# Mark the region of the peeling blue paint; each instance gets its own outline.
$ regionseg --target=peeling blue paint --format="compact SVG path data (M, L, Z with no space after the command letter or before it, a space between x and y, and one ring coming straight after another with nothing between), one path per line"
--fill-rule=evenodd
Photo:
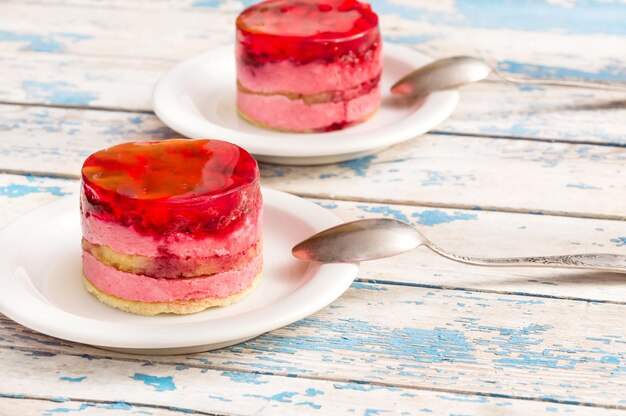
M232 400L224 397L208 395L206 396L211 399L215 399L224 402L232 402Z
M222 0L199 0L192 3L192 7L205 8L216 8L222 4Z
M25 42L26 46L21 49L23 50L41 52L62 52L64 49L64 45L52 37L34 34L18 33L0 30L0 42Z
M312 408L317 410L321 408L322 406L309 401L305 401L301 402L298 402L294 404L297 406L308 406Z
M256 373L249 373L229 371L225 371L220 375L229 377L233 381L239 383L255 384L259 385L262 384L266 384L270 381L262 381L258 379L263 375Z
M62 381L67 381L76 383L81 382L87 378L86 376L81 377L77 377L73 378L74 377L63 376L58 379Z
M372 162L377 158L375 155L370 155L362 158L348 161L339 163L339 167L352 170L356 176L360 176L362 177L366 176L366 171L370 166Z
M600 360L601 363L610 364L620 364L620 357L607 355L608 356L603 356Z
M444 400L463 402L482 403L487 403L488 401L487 397L481 396L460 395L450 396L442 395L438 395L437 397Z
M28 185L10 184L5 186L0 186L0 196L5 196L11 198L17 198L25 196L31 194L36 193L38 194L43 193L47 193L54 196L62 196L70 194L64 191L58 186L34 186Z
M22 394L14 394L0 393L0 397L6 398L21 399L26 397Z
M354 390L358 391L367 392L378 390L396 391L400 391L403 389L396 387L384 386L359 383L351 382L353 383L337 383L333 384L333 388L340 390Z
M388 413L391 412L387 410L373 409L369 408L367 409L366 409L363 415L364 416L372 416L379 415L384 413Z
M605 67L597 71L593 72L563 67L545 66L518 62L509 60L498 62L498 69L504 72L518 74L522 74L530 77L537 78L562 79L560 78L587 79L607 81L618 81L626 79L626 69L618 65Z
M543 91L546 89L545 88L540 86L526 85L519 85L517 86L518 90L525 92L536 91Z
M477 215L468 213L456 212L456 210L453 214L449 214L443 211L439 210L428 210L420 212L416 212L412 214L412 217L417 218L417 223L421 225L432 226L451 222L461 220L473 220L477 219Z
M609 240L613 243L615 243L617 247L621 247L626 246L626 236L621 236L623 237L619 237Z
M544 304L544 301L540 300L532 299L525 299L505 298L497 298L496 300L500 302L510 303L521 304L519 305L530 304Z
M387 291L388 289L383 286L379 285L372 285L364 283L357 282L353 282L351 286L354 288L375 291Z
M142 381L145 385L153 387L155 390L159 392L176 390L176 386L174 382L172 376L158 377L139 373L135 373L131 378L138 381Z
M357 208L369 213L374 213L382 215L386 217L391 217L404 222L409 222L409 218L401 211L397 209L392 208L386 205L381 206L357 205Z
M324 391L315 389L316 388L308 388L305 392L305 396L310 397L315 397L319 395L323 395L325 394Z
M44 82L32 80L24 80L21 84L22 88L29 97L40 100L44 100L48 103L72 105L88 105L99 97L93 93L88 91L81 91L76 89L76 87L64 81L48 82Z
M81 34L70 32L57 32L54 34L74 41L81 41L91 39L94 37L90 35Z
M284 177L291 172L290 168L285 166L270 164L261 164L260 167L262 177L273 178Z
M566 187L571 188L575 188L583 190L601 190L601 188L595 186L589 185L582 183L569 183L571 184L566 184Z
M267 401L273 401L283 403L292 403L294 402L290 399L300 394L298 392L288 391L280 393L270 396L266 396L250 394L244 394L244 397L250 397L259 398L263 399Z
M67 397L54 397L50 399L52 400L52 401L61 403L70 401L71 400Z
M338 208L338 204L333 202L325 203L317 201L315 201L316 204L326 209L334 209Z
M122 401L118 401L118 402L107 404L99 404L95 406L98 408L117 410L132 410L133 406L128 404L128 403Z
M473 354L474 348L468 341L462 332L443 328L425 329L408 327L391 329L374 325L358 319L346 319L332 323L332 332L325 338L297 335L281 336L275 334L271 337L264 335L255 339L254 343L271 346L272 350L278 347L291 349L295 351L318 351L322 352L353 351L378 354L383 351L391 356L401 357L414 363L427 363L456 362L475 363L475 358ZM302 320L293 325L313 328L318 331L325 328L330 323L310 317Z

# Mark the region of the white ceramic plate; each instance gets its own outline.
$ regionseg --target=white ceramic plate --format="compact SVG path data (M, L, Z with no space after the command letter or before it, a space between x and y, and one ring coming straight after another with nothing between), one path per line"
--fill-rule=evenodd
M308 236L340 222L336 216L313 203L288 194L264 188L264 274L260 284L250 295L234 305L185 316L165 315L146 317L125 313L101 304L83 288L81 277L80 218L77 197L67 197L46 205L27 214L0 230L0 312L17 322L36 331L59 338L123 352L150 354L177 354L210 350L237 343L301 319L328 305L342 294L356 277L358 264L309 264L291 257L291 247Z
M389 91L390 86L408 72L431 61L431 58L408 47L385 43L382 85L382 105L378 112L368 121L340 131L315 134L298 134L277 132L257 127L240 118L236 110L236 83L234 46L224 47L210 51L182 62L163 75L156 85L153 96L154 111L165 124L183 135L194 138L213 138L227 140L245 148L259 160L272 163L301 164L331 163L360 157L423 134L439 125L452 114L460 97L456 90L433 93L424 100L416 102L392 96Z

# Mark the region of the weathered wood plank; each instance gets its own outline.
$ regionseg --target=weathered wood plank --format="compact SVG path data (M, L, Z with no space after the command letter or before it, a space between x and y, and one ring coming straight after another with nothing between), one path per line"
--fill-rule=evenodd
M619 144L626 145L623 122L626 117L626 102L621 93L565 88L549 88L517 87L495 82L488 82L474 85L463 90L462 100L456 113L435 131L446 133L463 133L483 135L502 135L516 137ZM52 54L0 52L0 64L3 68L3 75L0 79L0 101L15 103L117 109L150 113L152 88L160 75L173 65L175 61L163 59L139 59Z
M263 171L265 184L285 191L313 197L442 206L479 210L479 209L622 219L626 210L626 201L621 197L626 192L626 148L501 139L497 140L456 136L427 135L390 148L376 155L340 164L304 168L265 165Z
M458 54L476 54L498 60L512 71L542 76L588 77L623 80L626 76L615 52L626 49L623 39L626 7L620 2L602 2L566 3L522 1L514 5L500 0L477 7L468 0L443 2L375 0L371 3L381 16L382 29L387 39L414 44L435 56ZM213 0L181 3L182 8L168 7L168 14L163 13L163 7L137 7L139 2L132 2L128 8L114 3L89 2L87 7L77 7L72 4L5 2L0 22L3 32L0 42L0 49L89 54L181 58L232 40L234 18L241 9L253 1ZM142 33L128 43L128 33ZM162 27L168 27L168 36L162 36ZM71 28L71 32L63 32L56 28ZM525 64L540 65L531 68Z
M145 414L167 414L159 406L168 408L168 414L186 413L256 415L294 415L347 414L373 415L386 413L401 415L433 414L442 415L500 415L504 411L513 409L529 413L560 412L591 415L617 415L626 413L622 410L559 404L548 401L534 401L426 391L415 389L278 376L260 373L225 371L181 365L176 366L151 362L106 360L106 366L92 356L55 355L53 360L45 358L45 353L15 351L0 349L3 360L2 369L17 382L12 383L6 376L0 384L5 391L28 391L52 400L0 399L0 408L7 410L14 408L22 410L18 414L35 414L49 415L68 412L93 415L106 414L121 414L121 410ZM32 376L35 371L39 373L36 383L32 383ZM137 400L148 402L153 406L135 404ZM53 400L50 395L62 395ZM62 396L71 395L72 401ZM92 401L105 400L106 404Z
M122 416L130 414L139 414L157 416L177 415L191 414L185 409L178 410L172 407L167 408L133 403L119 402L105 402L83 401L72 400L64 397L44 398L29 398L20 394L6 394L0 393L0 411L4 415L31 415L52 416L62 413L75 413L85 415L102 416ZM574 407L573 410L580 410L580 407Z
M465 208L548 213L621 219L626 211L625 190L626 149L621 147L555 143L506 139L472 138L450 135L427 135L386 150L377 155L346 163L308 168L264 165L262 173L265 184L286 191L314 197L365 200ZM131 140L153 140L177 136L151 115L121 112L5 106L0 106L3 121L0 127L0 169L25 172L29 171L78 176L81 163L91 152L118 143Z
M16 372L47 374L55 380L54 396L69 396L57 381L62 376L111 379L119 367L156 377L176 376L176 367L186 374L184 380L202 387L205 393L210 394L210 387L223 385L218 380L204 380L198 375L203 371L240 371L295 378L300 383L299 394L311 386L312 380L324 379L336 383L363 383L387 387L414 388L489 396L624 408L624 392L626 388L626 329L623 324L623 305L555 299L540 299L520 296L387 285L356 283L342 297L330 306L303 320L241 344L222 350L187 356L161 357L138 357L106 352L52 339L25 329L7 320L2 320L0 331L4 346L25 351L14 353L37 356L38 371L28 370L28 360L16 358L0 360L5 376L0 381L0 390L14 392L29 391L33 394L46 395L50 388L39 378L38 386L30 387L27 379L20 388L15 385ZM146 402L146 398L125 396L127 378L115 377L120 382L106 389L107 396L100 399ZM230 397L236 391L228 391L219 396ZM160 371L157 364L169 365ZM358 399L351 403L370 403Z
M570 254L586 252L603 252L624 254L626 246L626 222L604 220L449 209L326 200L318 200L319 204L329 209L346 221L369 217L390 217L414 224L436 243L454 252L479 256L498 256ZM547 296L625 303L626 287L620 284L624 279L623 275L554 269L510 268L485 268L466 266L441 258L425 249L419 249L413 252L391 258L363 264L360 277L415 285L466 289L504 293L525 293L530 295ZM0 202L4 208L0 213L0 226L33 208L64 195L75 195L78 190L78 181L62 179L33 177L18 175L0 175Z

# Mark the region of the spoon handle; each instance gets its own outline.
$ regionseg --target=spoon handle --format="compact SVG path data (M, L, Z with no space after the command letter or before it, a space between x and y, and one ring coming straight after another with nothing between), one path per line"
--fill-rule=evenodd
M626 92L626 85L618 85L601 82L579 81L566 81L543 79L534 79L520 78L509 75L492 68L493 73L504 80L517 84L530 85L536 85L559 86L594 89Z
M483 258L457 255L446 251L431 243L426 245L433 251L449 259L460 262L473 265L480 266L511 267L544 267L563 268L582 269L622 273L626 273L626 256L614 254L582 254L555 256L527 257L497 258Z

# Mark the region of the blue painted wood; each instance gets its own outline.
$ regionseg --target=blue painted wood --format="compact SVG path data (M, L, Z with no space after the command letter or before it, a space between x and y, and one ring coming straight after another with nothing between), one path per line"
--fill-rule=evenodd
M139 358L110 353L43 336L0 317L0 410L36 414L82 413L93 414L189 412L193 410L231 414L421 414L478 415L510 413L530 414L571 413L602 415L626 413L622 282L611 275L470 270L416 252L412 254L365 266L361 276L343 298L321 312L295 324L226 350L186 357ZM375 156L324 168L263 167L264 183L303 194L358 199L363 202L318 201L346 219L382 215L414 223L453 247L468 249L457 236L479 235L492 253L515 249L597 249L623 251L626 241L623 222L487 212L491 209L616 218L623 214L622 194L624 165L621 96L565 89L517 88L495 83L468 88L455 118L433 135ZM163 138L173 134L147 113L151 83L170 63L232 40L232 18L251 1L217 0L106 0L5 1L0 14L0 100L32 104L132 110L136 112L89 111L0 105L0 168L73 173L90 151L127 139ZM458 0L446 2L371 0L381 19L385 40L411 44L432 55L477 54L497 62L500 69L526 76L626 81L622 49L626 50L626 3L594 0L579 2L550 1ZM76 193L77 181L32 176L0 175L0 225L47 201ZM514 192L509 200L479 196L503 190L493 178L508 179L517 190L534 189L536 204L515 202L522 192ZM532 143L503 137L610 144L603 146ZM414 205L420 203L451 205L451 209ZM159 24L167 14L168 37ZM497 139L459 137L458 132ZM531 247L542 233L548 237Z

